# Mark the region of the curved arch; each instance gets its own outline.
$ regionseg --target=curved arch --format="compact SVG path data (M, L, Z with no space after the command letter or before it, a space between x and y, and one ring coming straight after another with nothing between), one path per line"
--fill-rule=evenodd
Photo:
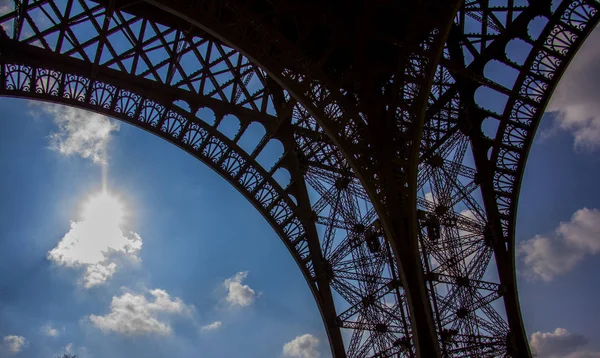
M507 339L510 354L530 356L527 340L521 319L516 285L514 229L519 187L528 150L547 101L559 78L582 42L598 22L598 1L563 1L557 6L551 7L550 2L539 2L519 10L519 14L505 23L499 23L497 18L489 14L485 15L488 21L480 21L485 31L472 35L480 40L471 42L468 35L457 35L449 43L450 58L443 63L456 80L455 86L450 82L445 97L432 105L433 114L440 113L440 109L449 104L454 96L463 104L464 112L455 116L452 130L447 131L447 138L460 137L458 133L462 132L470 138L476 172L476 181L480 184L485 217L483 237L493 249L504 302L511 334ZM475 91L483 87L509 97L501 113L495 113L482 107L475 99ZM499 84L486 75L485 68L493 60L519 72L516 81L510 86ZM513 53L508 53L507 45L516 41L522 41L530 47L524 61L515 61ZM498 120L498 128L493 138L485 138L482 132L482 123L486 117ZM466 52L475 52L475 42L481 48L475 57L468 58L462 56ZM475 4L471 11L481 18L482 8ZM529 33L533 28L539 36L533 38ZM457 63L466 63L465 69L456 68ZM440 148L447 144L443 141Z
M520 73L512 89L512 94L504 110L495 140L490 145L491 154L490 159L492 185L488 189L495 202L499 227L506 244L507 258L505 275L510 277L510 281L516 292L515 245L516 214L520 189L527 158L536 131L550 97L566 68L587 36L600 20L600 4L595 1L578 0L562 3L550 12L543 13L543 18L546 23L536 38L531 38L529 33L519 38L532 44L532 50L523 64L519 69ZM514 305L519 312L519 302L515 293Z

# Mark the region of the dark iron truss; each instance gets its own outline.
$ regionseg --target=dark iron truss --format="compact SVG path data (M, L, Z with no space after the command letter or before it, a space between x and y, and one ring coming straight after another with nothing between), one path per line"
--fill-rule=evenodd
M303 273L321 312L333 357L531 357L519 309L515 272L515 218L521 181L529 148L545 107L566 66L600 18L598 0L518 0L321 2L272 0L15 0L10 12L0 15L0 94L69 105L101 113L145 129L187 151L220 174L256 207L279 235Z

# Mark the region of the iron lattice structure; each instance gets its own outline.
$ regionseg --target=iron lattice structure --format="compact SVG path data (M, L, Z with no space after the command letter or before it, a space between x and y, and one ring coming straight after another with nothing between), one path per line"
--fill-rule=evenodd
M0 94L65 104L98 112L142 128L182 148L215 170L253 203L282 239L304 275L319 307L334 357L531 357L519 309L515 272L515 217L521 180L529 148L547 102L565 68L600 17L598 0L568 0L553 3L545 0L394 1L188 0L16 0L0 18ZM279 160L269 160L279 150Z

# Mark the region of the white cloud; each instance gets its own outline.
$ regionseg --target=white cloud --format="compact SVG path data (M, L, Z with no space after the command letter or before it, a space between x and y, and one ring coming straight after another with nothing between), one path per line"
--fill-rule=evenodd
M108 159L107 149L112 133L120 129L119 123L112 121L107 117L99 114L71 107L52 104L44 104L36 104L46 113L51 115L57 125L59 130L50 134L50 148L64 155L78 155L84 158L89 159L98 164L106 164Z
M568 272L586 256L600 253L600 210L583 208L575 212L570 221L560 223L552 237L537 235L532 238L521 243L516 253L522 258L525 265L525 276L530 279L541 279L548 282L557 276Z
M212 323L201 327L200 330L201 332L212 331L213 331L221 327L222 326L222 322L220 321L216 321Z
M49 256L53 260L69 266L73 266L79 264L86 264L90 265L102 262L106 259L106 254L111 250L128 254L135 258L137 253L141 247L141 240L137 234L130 238L124 236L122 232L116 228L111 228L110 233L105 230L101 230L103 235L97 235L96 225L88 220L79 222L72 222L69 232L63 237L57 246L49 252Z
M552 239L545 236L537 235L532 238L520 244L518 251L519 256L521 256L526 267L525 274L528 279L541 279L548 282L558 275L568 272L583 258L583 253L572 249L566 246L566 243L557 239Z
M600 102L597 98L597 94L600 90L600 62L596 59L600 58L600 29L592 32L570 64L558 85L547 108L547 112L556 112L556 128L570 131L574 137L574 145L576 149L594 150L600 148Z
M145 294L138 294L126 293L119 297L113 296L110 307L111 311L105 316L90 315L89 318L93 325L105 332L115 332L126 336L147 335L169 335L173 332L171 326L167 318L173 315L186 316L190 316L194 306L187 306L181 299L176 297L172 299L166 291L158 289L148 291L154 300L149 302Z
M26 346L27 342L27 341L23 336L9 335L3 338L4 349L8 351L9 353L14 354L18 353Z
M533 352L537 353L539 358L596 358L600 357L600 352L580 351L580 348L588 343L588 339L581 335L572 333L563 328L557 328L552 332L536 332L530 335L530 345Z
M242 282L247 276L249 272L245 271L236 273L233 277L226 279L223 283L224 287L228 290L226 300L231 306L236 306L243 307L251 305L255 300L257 295L255 291L247 285L243 285Z
M566 239L570 246L582 251L593 254L600 252L600 210L583 208L574 213L574 214L569 222L562 222L557 229L557 233Z
M113 276L116 271L117 265L113 262L102 262L99 263L87 265L86 270L84 276L84 287L89 288L103 283Z
M70 229L59 242L55 248L48 252L47 258L56 264L68 267L80 267L85 268L83 279L83 284L86 289L103 283L115 274L117 267L117 259L125 257L134 262L139 262L138 254L141 249L143 241L139 234L134 232L124 233L121 228L124 210L118 199L102 193L92 197L85 208L82 221L71 222Z
M60 331L55 328L54 328L49 324L48 324L41 327L41 331L46 335L50 337L56 337L60 335Z
M283 347L283 353L285 357L298 358L316 358L321 356L317 349L319 341L318 339L310 334L305 334L297 337L293 340L287 343Z

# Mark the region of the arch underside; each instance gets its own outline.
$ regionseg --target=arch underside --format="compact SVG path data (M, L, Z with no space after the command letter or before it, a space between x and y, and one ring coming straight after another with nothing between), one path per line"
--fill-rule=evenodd
M320 308L334 356L364 357L415 356L409 305L392 249L384 237L373 202L382 198L373 196L347 156L348 151L361 150L359 114L343 121L342 100L328 98L335 83L303 78L290 70L277 79L238 51L188 23L174 19L158 23L152 16L85 1L22 1L15 11L0 17L4 32L0 41L1 95L55 102L92 110L143 128L179 146L219 173L250 200L277 232L302 270ZM445 356L514 356L514 341L527 338L508 335L517 331L513 325L522 325L514 281L514 228L519 188L528 151L545 106L562 72L598 19L598 2L579 0L544 6L508 5L489 9L482 0L460 8L433 79L421 139L416 184L420 258L441 352ZM501 111L493 111L474 97L481 86L508 97ZM485 69L493 60L519 73L512 84L498 83ZM517 62L505 46L515 38L529 45L527 59ZM334 119L336 131L349 141L342 148L323 127L317 114ZM280 156L266 165L260 154L275 141L283 148ZM246 131L259 122L265 133L250 146L243 145ZM527 26L540 16L547 21L538 34L530 34ZM487 117L499 122L494 133L479 130ZM307 100L329 104L320 111L305 105ZM289 181L278 176L284 171L289 174ZM234 131L226 122L239 124ZM368 165L361 175L370 173Z

